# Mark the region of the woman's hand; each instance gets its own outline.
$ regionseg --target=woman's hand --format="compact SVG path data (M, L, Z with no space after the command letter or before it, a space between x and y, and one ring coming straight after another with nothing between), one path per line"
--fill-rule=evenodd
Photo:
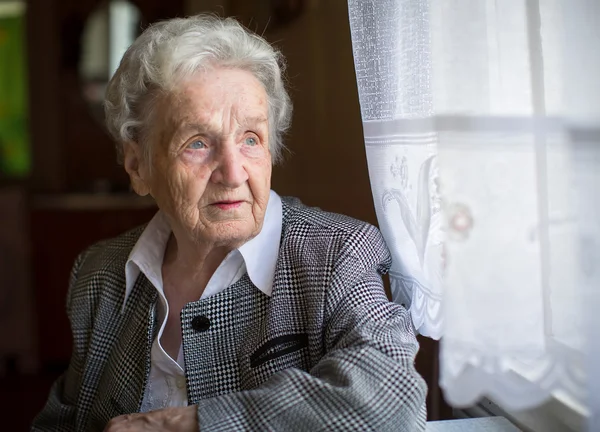
M160 431L195 432L198 430L198 426L196 405L185 407L169 408L143 413L126 414L112 419L107 425L104 432L156 432Z

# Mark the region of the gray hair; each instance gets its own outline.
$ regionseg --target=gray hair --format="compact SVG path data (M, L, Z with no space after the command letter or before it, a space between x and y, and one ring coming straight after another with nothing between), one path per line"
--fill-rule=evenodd
M285 68L283 55L260 36L249 31L233 18L220 18L213 15L204 14L186 18L178 18L157 23L146 29L126 51L117 70L108 85L105 98L105 114L108 130L117 143L118 162L123 162L123 144L128 141L134 141L142 145L146 156L150 154L147 145L143 146L146 136L146 127L149 122L158 96L173 90L179 81L194 74L217 66L242 69L251 72L263 85L268 97L269 130L270 148L274 164L281 160L284 147L283 136L291 123L292 105L284 84L283 75Z

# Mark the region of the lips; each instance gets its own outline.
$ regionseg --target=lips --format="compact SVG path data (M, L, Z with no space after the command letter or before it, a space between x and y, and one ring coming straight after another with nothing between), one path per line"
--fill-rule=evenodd
M218 201L213 203L212 206L214 206L222 210L232 210L238 208L242 205L244 201L238 200L224 200L222 201Z

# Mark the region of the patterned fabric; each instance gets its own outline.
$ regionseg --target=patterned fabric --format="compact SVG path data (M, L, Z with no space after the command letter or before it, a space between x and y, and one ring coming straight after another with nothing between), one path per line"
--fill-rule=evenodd
M283 225L279 258L271 298L255 288L247 275L220 294L185 305L181 315L189 403L198 405L199 429L203 431L261 430L350 430L403 431L424 430L426 385L414 368L414 360L418 347L410 317L402 306L387 301L380 276L390 267L390 255L378 229L347 217L303 206L297 199L285 198L283 202ZM77 259L72 274L67 306L74 337L73 356L68 370L53 386L47 405L34 421L33 431L101 431L110 419L120 414L138 412L149 370L151 345L157 329L155 309L156 291L144 276L140 275L122 313L125 279L124 268L128 255L144 227L89 248Z
M172 359L164 350L160 342L165 327L169 309L168 301L164 294L162 268L165 250L172 231L167 216L160 210L147 225L130 253L125 269L126 279L125 303L141 271L158 291L157 313L159 326L158 334L152 345L150 370L141 407L141 413L169 407L182 407L188 404L184 366L183 344L181 344L176 357ZM210 278L200 297L202 299L219 293L242 278L246 272L253 284L269 297L272 291L275 271L279 254L283 214L281 197L271 189L262 227L259 234L226 256Z

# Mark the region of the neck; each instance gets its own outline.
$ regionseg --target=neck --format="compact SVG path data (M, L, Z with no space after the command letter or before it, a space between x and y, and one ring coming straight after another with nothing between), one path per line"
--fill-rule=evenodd
M172 295L198 300L211 277L232 248L210 244L202 244L186 241L173 233L168 241L163 262L163 279L165 287L165 295L168 289Z

